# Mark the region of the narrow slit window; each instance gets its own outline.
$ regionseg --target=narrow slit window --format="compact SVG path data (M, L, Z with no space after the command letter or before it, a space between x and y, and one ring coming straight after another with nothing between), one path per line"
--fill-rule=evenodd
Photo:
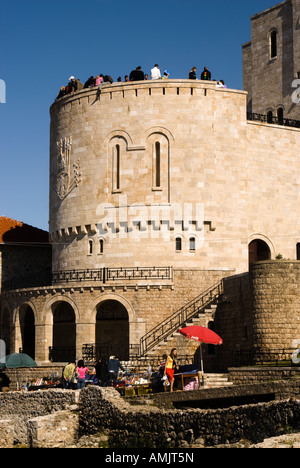
M277 57L277 31L272 31L270 35L270 58L272 59Z
M120 190L120 145L118 144L116 145L115 145L113 153L113 190L116 191Z
M93 253L93 241L91 240L89 240L89 255L92 255Z
M155 159L154 163L155 167L155 188L160 188L160 180L161 160L160 147L160 143L157 141L155 144L155 153L154 157Z
M100 239L99 246L99 253L102 254L103 254L104 250L104 240L102 239Z

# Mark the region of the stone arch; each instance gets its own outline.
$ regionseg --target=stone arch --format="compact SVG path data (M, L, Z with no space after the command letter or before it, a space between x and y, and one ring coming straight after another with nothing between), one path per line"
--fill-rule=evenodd
M36 325L38 318L37 310L33 302L30 300L24 302L15 309L13 313L13 319L12 323L14 334L13 338L14 340L14 352L19 352L19 349L22 349L25 353L30 355L33 358L35 358L36 348Z
M250 237L248 244L249 260L249 265L258 261L270 260L274 257L275 251L274 247L271 241L267 237L257 234Z
M128 313L129 318L129 322L134 322L136 319L136 314L132 306L128 300L123 296L119 294L115 293L105 293L100 295L95 299L94 299L90 305L89 310L89 319L90 323L96 323L96 310L98 305L105 301L110 300L114 300L121 303L126 309Z
M95 340L97 357L101 357L107 359L111 355L117 355L122 360L128 360L130 355L130 346L131 340L130 338L131 324L134 319L135 314L129 302L123 297L117 294L106 294L99 297L98 300L93 301L93 305L91 309L95 323Z
M35 326L36 322L35 313L34 309L31 304L26 303L22 305L19 309L19 326L20 334L19 332L20 342L20 347L23 353L27 354L35 360L36 335Z
M164 127L156 126L154 127L152 127L147 130L145 136L146 134L146 141L151 135L156 134L160 134L166 137L169 142L169 143L174 142L175 142L175 139L171 131Z
M6 351L6 355L10 354L11 346L11 325L9 307L5 304L4 307L0 307L0 340L1 340L5 343Z
M67 362L75 360L76 356L76 343L77 339L76 334L77 325L80 320L80 314L76 303L72 299L62 294L53 296L46 304L43 313L43 322L45 326L45 340L50 351L51 360L55 362Z

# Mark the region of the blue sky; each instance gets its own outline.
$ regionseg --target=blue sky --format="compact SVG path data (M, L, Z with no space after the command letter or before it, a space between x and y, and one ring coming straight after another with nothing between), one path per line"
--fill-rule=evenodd
M191 67L197 66L199 75L203 66L209 66L214 79L224 79L229 88L242 89L242 54L241 45L251 39L250 17L278 3L274 0L229 1L177 0L95 0L91 2L74 0L70 1L46 0L0 0L0 80L4 80L6 85L6 104L0 103L0 214L48 230L49 206L49 109L61 86L66 84L70 75L74 75L85 82L90 75L110 74L116 82L118 76L123 77L140 64L147 73L156 62L162 70L167 69L171 72L170 78L186 78Z

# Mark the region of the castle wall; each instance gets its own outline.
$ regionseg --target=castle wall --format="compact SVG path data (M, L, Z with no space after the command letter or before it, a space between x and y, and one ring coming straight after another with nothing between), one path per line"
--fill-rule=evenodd
M299 130L279 126L246 122L246 93L240 91L219 89L212 83L168 80L168 81L105 85L98 101L95 90L84 90L53 104L51 111L51 157L50 230L53 247L53 270L61 270L112 267L170 266L188 268L231 270L242 273L248 270L248 245L255 238L263 239L268 245L273 259L279 254L295 260L299 222L297 208L299 204L298 177L300 166L298 159ZM71 142L69 157L69 175L63 179L59 168L60 154L56 145ZM155 187L155 145L158 141L160 145L161 176L160 187ZM120 151L120 188L114 188L116 151ZM182 250L178 253L175 240L179 236L182 240ZM190 237L196 240L195 251L190 248Z
M44 288L35 288L4 293L1 298L0 309L0 315L8 317L11 327L11 352L17 352L22 346L22 327L20 321L21 313L25 306L29 306L34 313L36 334L35 339L35 359L40 364L49 363L49 347L53 347L54 330L53 325L54 310L57 305L62 303L70 305L74 313L74 321L76 325L76 335L74 345L76 349L76 359L82 358L82 345L96 343L96 322L98 306L106 301L112 300L123 305L128 313L129 333L129 344L134 345L139 344L141 338L159 323L173 314L180 308L219 281L231 272L209 271L188 269L175 269L173 282L159 282L149 281L142 284L121 281L100 286L96 283L65 284ZM112 327L120 330L120 342L122 337L122 328L117 320ZM66 336L59 345L64 346L68 340ZM171 351L168 346L162 353ZM64 332L70 335L70 324L68 330ZM111 335L107 335L107 340L111 340Z

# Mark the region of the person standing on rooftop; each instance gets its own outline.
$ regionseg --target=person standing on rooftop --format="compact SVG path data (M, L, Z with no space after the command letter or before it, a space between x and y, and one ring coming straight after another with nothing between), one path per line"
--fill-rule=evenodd
M152 80L161 79L161 73L159 67L158 63L157 65L156 63L153 69L151 69L151 78Z

